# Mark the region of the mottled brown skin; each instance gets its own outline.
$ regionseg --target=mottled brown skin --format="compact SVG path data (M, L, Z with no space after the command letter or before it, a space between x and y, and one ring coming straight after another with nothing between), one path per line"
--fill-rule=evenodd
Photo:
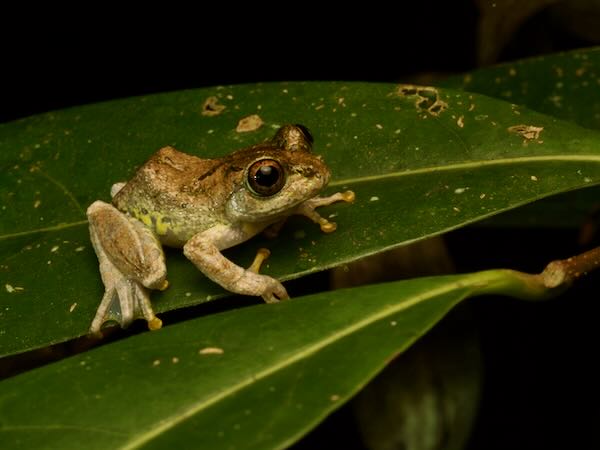
M260 296L268 303L289 298L285 289L277 279L258 273L259 262L245 269L228 260L220 251L245 241L271 225L278 223L293 214L304 215L320 225L324 232L335 231L335 225L319 215L314 208L340 201L353 202L354 194L349 191L322 198L317 196L329 181L330 171L319 156L312 154L312 136L302 125L287 125L280 128L272 140L237 151L220 159L203 159L180 152L171 147L162 148L138 169L130 181L113 185L113 204L95 201L87 210L91 240L98 257L105 293L89 331L98 333L105 321L115 320L125 327L137 317L145 317L151 329L161 328L161 321L154 316L147 289L164 289L168 286L165 260L161 244L183 248L184 254L206 276L230 291L241 294ZM263 251L257 261L261 261L267 253Z
M133 177L113 198L113 203L118 209L135 217L139 216L133 209L139 210L143 215L155 212L169 220L172 229L182 230L180 233L170 233L164 238L160 238L162 243L176 247L181 247L195 234L220 223L231 223L225 207L233 192L244 188L245 169L254 161L264 158L276 158L288 173L298 174L305 178L321 177L328 181L330 175L328 167L318 158L308 152L283 150L269 142L237 151L223 158L209 160L200 158L180 152L172 147L164 147L156 153L138 170ZM261 214L257 220L271 223L287 215L284 211L272 209L267 213ZM317 194L316 190L308 194L309 198ZM306 198L302 198L295 203L298 204ZM295 206L287 204L285 209ZM258 203L265 203L260 198Z

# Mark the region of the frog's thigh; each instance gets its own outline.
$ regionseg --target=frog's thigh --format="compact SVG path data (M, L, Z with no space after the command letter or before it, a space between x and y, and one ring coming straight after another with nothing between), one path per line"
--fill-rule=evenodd
M134 280L151 289L161 289L165 287L166 279L166 267L164 254L161 245L150 229L139 221L121 212L111 205L97 200L87 210L91 239L102 266L102 258L107 258L122 275Z
M87 211L89 223L91 240L99 261L101 277L105 286L105 292L89 331L95 333L99 332L103 324L108 321L117 321L123 327L127 327L135 318L146 318L151 329L160 328L161 322L154 314L146 288L161 289L166 287L166 267L161 246L153 235L144 225L120 212L111 205L98 201L90 206Z

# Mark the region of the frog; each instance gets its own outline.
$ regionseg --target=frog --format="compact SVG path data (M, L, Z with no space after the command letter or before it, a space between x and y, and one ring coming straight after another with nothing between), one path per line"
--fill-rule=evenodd
M280 280L259 272L260 266L269 255L268 249L259 249L253 262L248 268L241 267L223 255L222 251L242 243L262 232L275 235L289 216L296 215L306 216L326 233L334 232L337 225L318 214L316 208L338 202L352 203L356 197L352 191L338 192L328 196L318 196L331 179L330 170L321 156L313 153L314 138L306 126L298 124L280 126L271 139L233 152L220 158L205 159L166 146L157 151L140 167L128 181L115 183L111 189L111 204L98 199L87 208L90 239L98 259L100 274L105 290L89 329L91 335L102 335L101 331L108 323L115 323L126 329L135 319L145 319L150 330L162 328L162 320L155 315L150 299L151 291L168 289L166 261L163 246L181 248L185 256L208 278L232 293L260 297L267 303L277 303L290 297Z

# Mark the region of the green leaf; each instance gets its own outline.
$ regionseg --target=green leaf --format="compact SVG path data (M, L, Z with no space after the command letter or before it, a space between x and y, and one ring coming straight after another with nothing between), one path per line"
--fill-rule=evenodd
M421 336L458 302L471 295L495 292L513 293L523 291L523 281L517 273L499 270L465 275L425 278L324 293L274 305L261 305L209 316L166 327L154 333L144 333L0 382L0 440L5 448L81 448L82 442L89 449L188 448L191 442L208 449L231 448L262 449L286 447L355 393L390 360Z
M600 47L589 48L514 61L473 71L461 76L453 77L443 80L440 84L445 87L457 88L505 100L564 120L571 121L587 128L600 129Z
M108 200L111 183L128 178L157 148L168 145L205 157L217 157L270 137L281 123L302 123L311 128L316 140L316 152L324 155L334 174L328 191L351 189L358 195L354 205L334 205L323 209L323 215L337 214L338 231L324 236L316 226L301 219L291 220L277 241L256 239L227 253L237 264L249 265L258 246L268 246L273 252L264 272L286 280L354 260L363 256L458 227L547 196L600 183L600 134L490 97L450 90L420 89L387 84L331 83L254 84L195 90L128 99L53 112L0 126L0 212L0 355L18 353L85 334L103 292L95 256L88 242L84 210L94 199ZM152 297L158 312L205 302L224 291L205 278L177 251L168 254L171 288ZM266 124L255 132L238 133L235 128L240 119L258 112ZM201 115L202 105L209 96L216 96L225 109L217 116Z
M600 130L600 46L549 55L534 57L484 68L441 81L440 86L456 88L505 100L592 129ZM539 201L527 206L495 217L484 223L496 226L526 226L579 227L599 208L600 188L594 187L584 191L555 196Z

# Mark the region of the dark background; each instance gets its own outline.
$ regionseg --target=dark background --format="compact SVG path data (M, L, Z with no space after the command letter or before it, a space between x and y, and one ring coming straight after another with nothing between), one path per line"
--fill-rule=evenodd
M149 20L132 14L120 18L121 11L88 12L85 17L56 23L40 14L34 22L23 24L7 35L3 45L0 122L60 108L122 97L204 86L263 81L304 80L350 80L397 81L409 75L425 72L461 72L475 65L475 31L476 11L470 1L440 2L435 14L429 14L425 1L421 7L407 3L400 8L380 5L375 8L362 4L359 10L347 4L335 10L314 9L316 5L294 3L285 9L277 7L258 9L253 5L217 9L203 4L201 11L186 11Z
M432 2L398 2L394 5L338 5L325 12L325 4L287 3L279 6L223 5L219 10L200 3L192 10L155 10L152 20L135 11L109 10L64 11L63 15L37 9L3 17L4 36L0 64L0 123L51 110L123 97L221 84L290 80L428 81L444 75L468 71L485 64L591 45L599 42L576 32L559 19L556 9L542 7L521 21L507 41L497 47L493 60L481 56L481 2L464 0ZM475 308L480 327L485 370L483 401L473 437L471 448L542 448L567 447L577 442L589 448L600 448L592 430L598 421L597 371L591 370L598 353L593 343L594 316L586 308L590 299L597 301L598 283L590 280L569 295L569 307L564 299L533 307L510 301L479 302ZM503 266L538 272L551 258L568 256L579 251L575 231L480 230L466 229L449 234L448 242L459 271ZM349 409L345 407L307 437L298 448L334 448L324 442L336 438L336 448L362 448Z

